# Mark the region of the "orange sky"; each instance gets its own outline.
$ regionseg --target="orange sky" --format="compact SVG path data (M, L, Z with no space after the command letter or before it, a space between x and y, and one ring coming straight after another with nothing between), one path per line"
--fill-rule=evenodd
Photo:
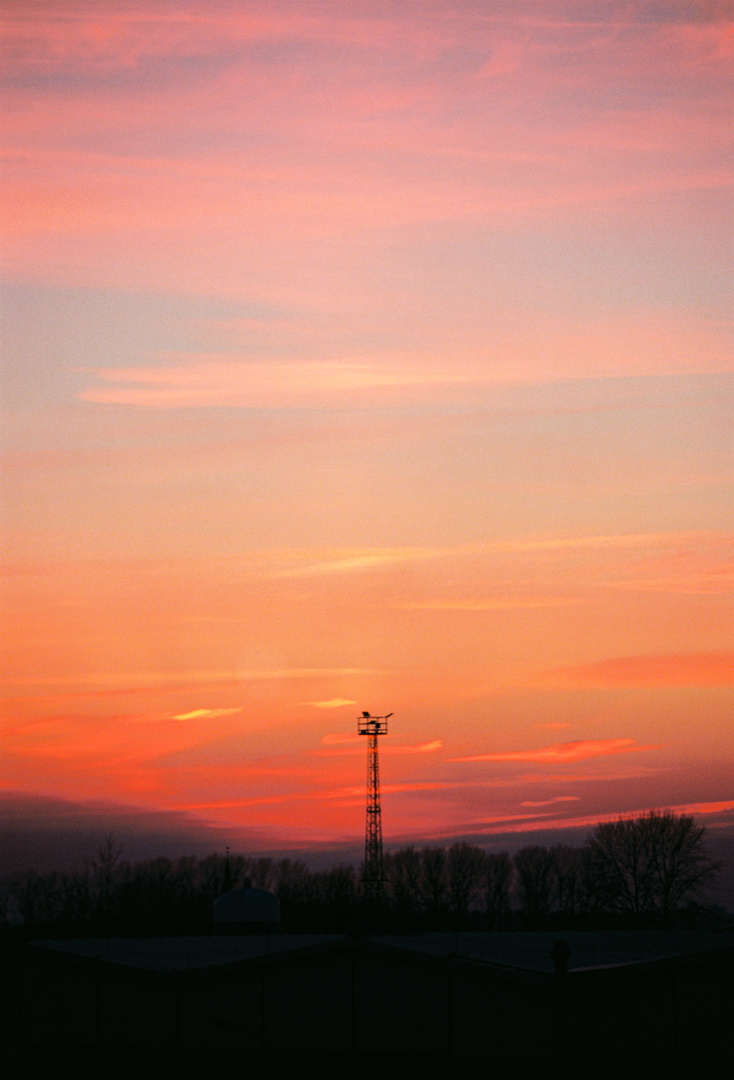
M2 789L67 799L173 810L281 846L352 840L363 832L365 747L354 731L361 709L395 714L381 747L386 842L560 826L652 806L691 807L716 823L734 810L731 479L729 96L732 31L725 4L580 0L300 2L7 2L4 6L3 340L3 698Z

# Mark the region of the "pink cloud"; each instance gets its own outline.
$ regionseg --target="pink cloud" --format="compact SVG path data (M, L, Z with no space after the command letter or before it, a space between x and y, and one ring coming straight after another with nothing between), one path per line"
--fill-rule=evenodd
M580 797L576 796L557 796L550 799L536 801L528 800L521 803L521 806L526 807L542 807L564 802L579 801Z
M734 810L734 801L730 801L687 803L672 808L674 812L678 813L695 814L713 814L727 811Z
M331 733L322 737L321 744L328 745L351 743L360 743L364 740L360 736L353 733Z
M722 652L718 653L702 653L621 657L580 665L560 668L545 674L539 680L542 684L555 687L622 686L728 686L734 684L734 653Z
M615 821L621 818L636 817L649 811L651 807L641 807L621 813L601 813L578 816L559 816L544 822L543 828L558 829L573 827L593 826L601 822ZM734 811L734 800L679 804L664 808L676 814L712 815ZM507 831L531 831L538 826L521 824L517 827L508 828Z
M580 761L591 758L654 749L658 748L653 745L640 745L633 739L582 740L553 745L533 750L502 752L477 755L451 759L464 762L485 761L529 762L558 764Z
M288 44L299 41L346 46L377 47L388 53L411 47L417 51L430 42L444 43L454 21L444 24L401 18L401 8L384 5L382 14L371 10L362 14L358 8L341 8L337 15L326 9L317 13L300 3L274 2L256 9L193 2L175 11L159 0L152 0L134 9L112 3L104 9L91 0L60 12L51 9L31 12L10 2L5 21L5 39L11 71L55 72L71 69L92 72L133 68L146 60L173 57L188 59L224 54L231 56L233 49L255 41Z
M389 745L385 747L385 752L389 754L421 754L434 752L442 748L443 744L442 739L436 739L428 742L415 745L405 745L391 746Z
M107 385L89 387L78 395L84 400L104 404L124 404L156 408L221 407L272 408L335 405L355 397L360 400L376 391L403 389L411 396L421 386L467 381L447 370L442 373L409 369L384 357L379 364L361 358L327 361L261 362L214 356L196 358L189 362L159 367L124 369L98 369L94 374Z
M171 808L181 810L197 810L219 808L240 808L287 803L331 800L354 799L358 800L354 805L363 805L364 789L361 785L307 792L289 793L275 796L257 797L241 800L216 801L199 803L185 803ZM443 789L453 785L442 782L414 782L416 783L383 784L381 789L383 794L393 794Z
M321 742L360 743L361 745L343 749L313 750L312 755L322 757L353 756L365 754L363 738L346 736L326 736ZM381 754L390 756L397 755L408 755L432 753L442 748L443 744L441 738L424 743L413 745L392 745L388 744L381 747Z

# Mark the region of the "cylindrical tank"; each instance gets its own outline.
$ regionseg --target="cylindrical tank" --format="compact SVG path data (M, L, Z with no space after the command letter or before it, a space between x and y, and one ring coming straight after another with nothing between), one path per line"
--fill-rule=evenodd
M241 887L233 889L219 896L214 902L214 927L216 933L251 934L276 933L280 931L280 902L274 894L264 889L253 888L247 879Z

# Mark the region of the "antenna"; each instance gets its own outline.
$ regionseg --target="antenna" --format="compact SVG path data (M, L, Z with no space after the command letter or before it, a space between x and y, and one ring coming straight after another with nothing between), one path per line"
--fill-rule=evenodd
M362 882L366 900L377 906L384 898L384 881L381 812L379 780L378 736L386 734L388 729L387 721L394 713L383 716L371 716L369 712L363 712L358 719L358 734L368 736L367 797L366 818L365 854Z

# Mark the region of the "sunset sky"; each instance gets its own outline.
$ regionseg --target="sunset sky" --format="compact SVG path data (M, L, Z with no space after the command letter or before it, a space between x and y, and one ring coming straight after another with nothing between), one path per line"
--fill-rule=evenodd
M259 848L341 843L363 835L366 745L355 733L358 712L395 713L381 747L385 844L568 826L653 806L694 809L712 827L734 821L731 333L731 5L717 0L89 0L4 2L3 211L3 732L0 785L4 791L181 813Z

